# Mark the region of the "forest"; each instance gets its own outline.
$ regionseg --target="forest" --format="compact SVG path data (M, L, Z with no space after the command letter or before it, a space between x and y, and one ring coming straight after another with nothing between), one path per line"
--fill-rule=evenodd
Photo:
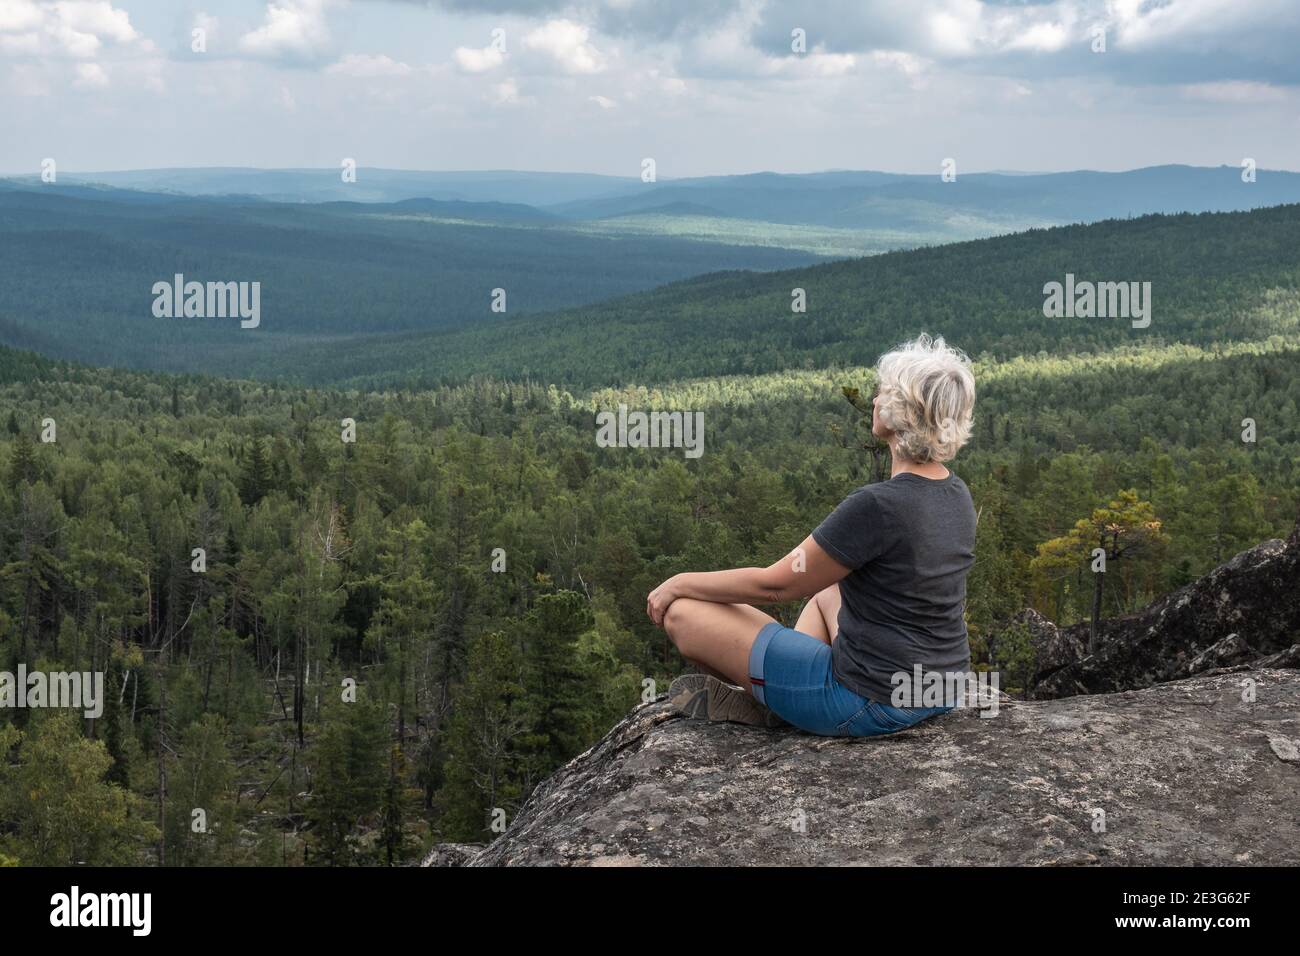
M717 351L691 344L703 330L674 326L679 374L615 387L468 375L456 383L360 390L96 368L0 348L0 670L103 671L108 692L102 716L30 709L0 711L0 860L25 865L402 865L435 842L490 840L536 785L683 669L681 658L645 617L645 594L674 572L769 563L788 551L852 489L882 476L857 397L873 387L865 345L833 367L813 367L822 346L806 345L800 359L772 369L784 345L754 337L757 372L724 376L691 374L711 356L726 367L727 339ZM953 466L971 487L981 517L966 610L976 667L998 669L1012 691L1027 648L997 634L997 624L1027 605L1062 623L1088 619L1094 596L1080 530L1095 520L1152 529L1149 546L1115 563L1103 598L1106 617L1135 609L1265 538L1283 535L1295 518L1300 454L1300 350L1296 346L1295 247L1280 248L1298 220L1296 209L1268 211L1233 239L1274 258L1227 262L1181 293L1189 313L1163 320L1187 341L1130 340L1127 323L1064 337L1022 320L952 338L980 356L975 436ZM616 407L702 411L708 439L698 460L671 449L599 448L595 416ZM923 251L889 296L933 286L877 337L953 313L955 276L933 270L938 251ZM740 287L722 277L666 289L679 315L713 316L710 298ZM611 337L586 346L587 380L608 366L635 382L636 350L610 350ZM1180 223L1127 223L1162 240L1158 258L1190 273L1212 260L1163 241ZM865 277L845 288L870 297L885 258L820 268ZM1016 241L1043 243L1052 266L1069 258L1052 232ZM721 329L745 316L743 300L708 326ZM798 605L767 608L790 624ZM1254 310L1228 309L1236 289ZM666 346L642 370L664 367Z
M844 368L871 364L879 354L921 329L946 336L972 355L1008 361L1022 355L1094 354L1126 345L1187 343L1202 346L1298 335L1296 297L1300 284L1300 204L1242 212L1150 216L1055 228L764 273L713 273L601 303L483 325L369 341L342 360L310 345L298 355L301 380L342 382L360 387L455 384L474 374L592 387L635 383L651 384L717 375L751 375L795 368ZM1069 274L1088 281L1151 282L1151 326L1134 330L1126 320L1044 319L1044 286ZM794 310L798 289L806 311Z
M320 361L320 383L355 374L351 358L367 341L499 320L492 290L506 289L505 315L514 316L609 298L711 270L784 268L819 261L820 256L794 249L697 241L687 237L653 234L610 236L583 232L524 207L505 204L436 202L283 204L231 197L205 199L101 189L99 196L10 188L0 181L0 244L7 266L0 273L0 344L96 364L258 377L299 377L299 352L310 350ZM217 322L158 320L151 311L153 284L179 273L202 282L260 282L265 321L255 332Z

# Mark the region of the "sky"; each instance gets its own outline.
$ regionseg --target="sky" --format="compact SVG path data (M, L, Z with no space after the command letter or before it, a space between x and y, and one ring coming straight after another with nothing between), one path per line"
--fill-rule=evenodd
M363 167L436 170L528 169L639 176L643 158L654 158L659 177L851 169L937 174L946 158L960 171L1122 169L1167 163L1238 165L1248 156L1264 169L1300 169L1300 7L1294 0L1055 0L1047 2L956 0L427 0L0 0L0 174L36 173L46 157L67 172L188 166L333 167L347 156Z

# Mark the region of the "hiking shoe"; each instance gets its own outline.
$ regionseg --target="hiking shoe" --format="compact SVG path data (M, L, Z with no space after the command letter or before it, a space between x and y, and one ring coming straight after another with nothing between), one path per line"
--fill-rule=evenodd
M742 688L707 675L704 689L693 697L690 703L697 708L696 698L705 697L704 709L710 721L723 721L767 728L783 726L787 723Z
M708 694L706 688L707 675L700 673L690 673L678 677L671 684L668 691L669 702L678 713L691 718L706 718Z
M707 675L697 672L691 672L676 677L669 686L667 693L670 700L674 699L683 693L689 692L691 693L703 689Z

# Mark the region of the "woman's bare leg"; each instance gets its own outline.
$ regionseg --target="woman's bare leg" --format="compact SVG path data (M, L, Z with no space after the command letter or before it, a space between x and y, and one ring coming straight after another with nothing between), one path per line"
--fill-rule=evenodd
M838 632L838 617L841 601L838 583L829 586L808 600L801 612L794 629L812 636L828 645L832 643Z
M795 630L813 637L825 644L831 644L831 637L825 623L825 619L818 602L819 595L813 595L806 603L801 611L794 627Z
M669 607L664 619L664 627L681 654L706 673L749 690L749 654L759 630L766 624L775 622L772 617L746 604L721 604L679 597Z

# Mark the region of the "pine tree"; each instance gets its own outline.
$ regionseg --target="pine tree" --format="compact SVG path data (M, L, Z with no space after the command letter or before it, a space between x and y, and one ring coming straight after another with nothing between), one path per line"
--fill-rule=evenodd
M1136 490L1121 491L1106 507L1095 510L1089 518L1080 519L1069 533L1041 544L1037 556L1031 563L1031 570L1043 579L1078 573L1086 564L1093 572L1093 591L1088 653L1096 653L1102 609L1103 592L1106 574L1113 563L1134 558L1162 546L1168 539L1150 503L1139 500Z
M272 473L261 438L253 439L246 453L239 485L241 499L248 505L257 504L272 489Z
M334 702L324 709L322 730L312 749L314 791L306 815L314 825L311 841L315 856L322 857L328 865L344 865L360 862L362 858L356 839L362 826L381 808L389 734L381 705L364 700L353 702Z
M520 679L522 663L513 642L500 632L481 635L470 641L466 682L459 690L446 735L447 753L443 784L436 799L443 811L438 827L444 839L474 841L490 837L489 823L495 810L513 811L522 795L519 746L529 726L521 701L525 691Z
M40 477L41 471L34 443L25 435L17 434L13 443L9 471L9 487L15 491L20 484L32 484Z

